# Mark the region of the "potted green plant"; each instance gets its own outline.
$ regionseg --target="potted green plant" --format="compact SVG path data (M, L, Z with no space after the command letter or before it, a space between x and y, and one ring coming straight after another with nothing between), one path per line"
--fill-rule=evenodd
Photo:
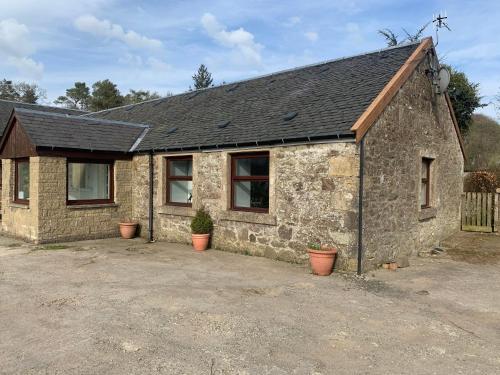
M204 208L200 208L196 213L195 217L191 220L192 240L193 246L196 251L204 251L208 246L209 239L213 228L213 221L210 216L210 215Z
M130 239L135 237L135 234L137 229L138 223L136 222L131 221L130 219L126 218L126 219L119 223L119 229L121 237L125 239Z
M308 250L310 263L313 273L320 276L327 276L331 274L333 269L333 266L337 250L327 246L316 242L308 244Z

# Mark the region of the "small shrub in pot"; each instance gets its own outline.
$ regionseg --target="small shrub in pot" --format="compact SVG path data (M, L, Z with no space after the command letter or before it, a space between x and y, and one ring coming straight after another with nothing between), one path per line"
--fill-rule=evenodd
M193 218L191 222L192 240L194 249L198 251L203 251L207 248L210 235L213 229L213 221L208 212L204 208L200 208L196 213L195 217Z

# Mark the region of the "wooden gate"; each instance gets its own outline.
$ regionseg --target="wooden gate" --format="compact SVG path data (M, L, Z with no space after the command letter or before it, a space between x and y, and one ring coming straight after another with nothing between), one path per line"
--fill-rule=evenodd
M462 231L487 232L493 232L496 223L495 222L495 204L497 204L496 194L492 193L472 192L463 193L462 200Z

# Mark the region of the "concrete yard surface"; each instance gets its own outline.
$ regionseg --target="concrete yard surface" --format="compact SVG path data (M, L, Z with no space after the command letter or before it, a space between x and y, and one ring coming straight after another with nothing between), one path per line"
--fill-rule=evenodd
M471 262L464 247L488 239L487 251L500 254L500 236L465 234L465 239L454 241L446 255L411 259L411 267L392 271L381 269L361 277L337 274L327 277L312 276L307 267L267 259L211 250L196 254L189 246L162 242L147 244L142 239L128 240L112 239L37 246L0 236L0 373L7 374L414 374L500 374L500 262Z

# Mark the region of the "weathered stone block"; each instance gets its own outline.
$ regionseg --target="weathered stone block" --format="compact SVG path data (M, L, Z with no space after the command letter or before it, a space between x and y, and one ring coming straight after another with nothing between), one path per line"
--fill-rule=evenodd
M354 156L337 156L330 159L329 172L329 176L359 176L359 158Z

